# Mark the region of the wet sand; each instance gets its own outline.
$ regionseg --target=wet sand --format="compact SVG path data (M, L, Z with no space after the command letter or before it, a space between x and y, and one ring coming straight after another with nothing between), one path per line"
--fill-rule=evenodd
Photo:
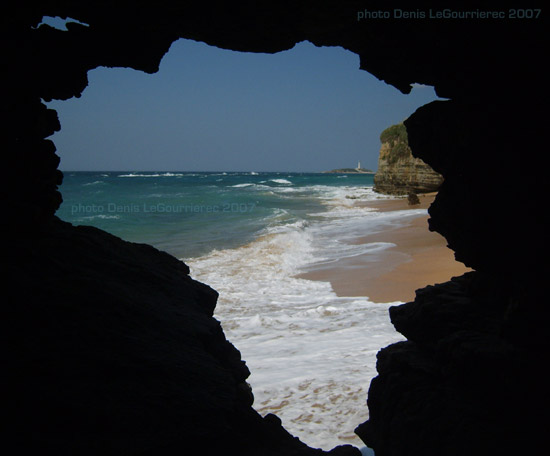
M396 245L376 254L367 254L341 260L325 268L305 273L298 276L305 279L326 281L330 282L336 294L342 297L367 297L374 302L407 302L414 299L416 290L425 286L448 281L451 277L461 275L471 269L454 260L454 254L446 245L446 240L439 234L428 230L428 215L422 215L412 218L401 226L386 230L380 233L368 234L356 240L357 243L387 242ZM380 211L391 211L413 209L428 209L436 194L419 195L421 205L409 206L406 198L393 200L380 200L356 203Z

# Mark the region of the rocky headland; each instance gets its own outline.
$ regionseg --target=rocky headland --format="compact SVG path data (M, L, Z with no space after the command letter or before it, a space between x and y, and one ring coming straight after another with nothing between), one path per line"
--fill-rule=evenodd
M369 169L359 168L342 168L338 169L334 169L329 171L325 171L324 173L340 174L375 174L375 172Z
M407 129L403 123L399 123L388 128L380 134L381 148L379 153L378 168L374 178L375 191L386 194L399 195L425 193L437 191L443 180L443 177L422 160L414 156L408 143Z

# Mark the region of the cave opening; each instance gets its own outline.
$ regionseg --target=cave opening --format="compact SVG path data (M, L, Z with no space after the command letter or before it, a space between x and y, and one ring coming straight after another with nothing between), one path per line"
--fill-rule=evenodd
M3 135L6 139L3 221L8 254L2 273L7 285L2 332L6 339L5 447L17 447L19 452L63 454L178 454L199 446L204 454L274 455L321 454L286 434L272 415L262 417L253 410L245 382L250 372L212 314L217 295L211 288L192 279L185 263L148 245L126 242L92 226L67 224L53 216L60 204L58 158L49 136L60 127L57 117L39 101L77 97L87 85L86 72L98 66L129 67L155 74L160 60L174 40L184 36L231 49L279 53L306 39L317 45L341 45L359 55L362 68L405 92L415 80L431 85L450 101L420 107L406 123L412 149L446 178L430 211L430 227L444 236L459 259L476 271L419 292L414 301L389 309L393 323L408 340L379 350L378 376L369 384L369 420L355 430L378 454L445 455L472 454L538 454L544 434L545 377L539 372L547 351L544 260L546 231L540 203L546 188L545 168L523 160L545 149L544 71L540 71L545 29L537 15L512 18L518 11L495 5L507 17L466 19L422 18L421 4L409 20L367 20L354 2L203 3L193 2L114 2L104 3L70 2L10 3L2 27L6 39ZM79 18L87 25L67 24L67 33L37 26L44 15ZM304 318L337 316L338 306L318 301L316 308L304 309ZM252 179L265 180L256 168L232 188L252 190ZM274 184L290 195L296 185L287 170ZM247 326L258 329L268 322L257 316ZM100 190L99 177L80 190ZM329 454L358 454L355 448L339 449ZM354 312L345 322L356 322L365 309ZM331 347L321 346L314 352L327 356ZM280 373L295 359L285 358ZM267 233L265 242L281 233ZM272 251L281 245L265 243ZM303 329L292 319L296 332Z
M430 87L418 85L406 96L358 68L358 56L340 48L317 48L307 41L279 54L250 54L223 50L188 40L178 40L164 57L158 73L151 75L127 69L100 68L89 72L89 86L80 98L46 103L58 112L62 128L54 137L65 178L61 190L65 201L56 214L70 223L96 226L130 241L148 243L183 260L191 269L191 276L220 292L215 318L219 319L229 340L237 346L250 369L256 409L262 414L275 412L288 430L310 445L328 449L345 442L362 446L353 429L369 417L365 402L369 381L375 374L375 355L382 346L402 339L388 320L387 308L400 300L377 302L357 292L336 294L326 274L334 273L333 263L342 274L361 281L357 269L376 258L382 265L384 252L392 245L387 241L358 242L363 234L397 228L424 213L425 209L397 211L369 219L371 209L356 202L390 198L373 192L372 174L322 173L339 168L377 168L380 131L403 120L418 107L437 98ZM389 261L403 261L397 253Z

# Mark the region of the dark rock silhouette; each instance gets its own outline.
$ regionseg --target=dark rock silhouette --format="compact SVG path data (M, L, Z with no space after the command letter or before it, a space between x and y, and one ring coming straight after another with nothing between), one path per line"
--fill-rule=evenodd
M343 446L330 453L309 448L284 430L276 416L261 417L252 407L253 398L246 381L250 373L238 350L226 339L219 322L212 317L218 295L213 289L190 278L186 264L148 245L127 242L93 227L79 227L54 219L49 227L8 252L9 270L3 274L9 285L1 332L8 344L4 407L10 414L4 429L13 445L38 454L116 455L121 454L182 454L200 447L200 454L285 455L359 455L353 447Z
M407 196L408 204L411 205L416 205L420 204L420 199L419 199L417 194L413 192L410 192Z
M478 273L474 272L441 284L417 290L416 301L390 308L390 316L397 330L406 336L408 341L389 346L378 353L377 369L380 375L371 382L368 400L370 419L355 430L361 438L380 450L377 454L411 454L411 448L417 448L418 454L433 455L441 454L453 456L463 454L490 455L538 454L537 439L526 440L525 435L536 437L546 423L531 415L535 407L532 388L540 392L544 389L542 379L530 375L539 355L521 348L510 337L510 319L517 317L511 315L510 301L509 289L493 285ZM399 435L407 435L406 439L394 437Z
M409 340L380 351L377 377L372 383L368 399L370 419L356 431L380 455L537 454L534 444L544 441L546 387L542 370L548 353L546 296L543 292L547 229L536 197L545 193L547 176L538 156L546 151L545 122L544 19L359 19L363 9L393 11L387 2L328 1L236 2L44 2L10 2L3 10L2 134L4 163L1 224L7 253L3 264L4 290L2 332L5 342L3 411L10 425L4 428L3 449L15 446L18 453L55 454L216 454L269 455L318 454L287 434L274 416L262 418L253 411L246 383L247 369L211 315L216 293L189 278L184 264L147 246L126 243L101 231L62 223L53 216L60 203L58 159L49 136L60 127L56 115L40 101L78 96L87 85L86 71L101 65L128 67L153 73L172 42L183 36L228 49L256 52L278 52L306 39L317 45L339 45L360 55L360 67L407 94L413 83L432 85L443 100L422 107L405 121L411 151L445 178L430 212L430 228L444 235L457 258L475 271L457 280L418 291L416 301L391 310L392 321ZM38 25L44 15L74 18L87 25L69 24L66 32ZM485 2L474 8L509 12L507 4ZM413 8L424 12L442 7L419 1ZM464 10L464 3L452 2L444 7ZM358 453L348 447L336 452Z

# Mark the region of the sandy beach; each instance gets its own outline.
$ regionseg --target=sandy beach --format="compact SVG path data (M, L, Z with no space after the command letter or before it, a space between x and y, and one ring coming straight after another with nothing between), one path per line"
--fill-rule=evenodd
M404 225L373 234L368 234L356 240L357 243L385 242L395 244L379 255L367 254L341 260L328 267L299 275L300 278L330 282L336 294L343 297L352 297L367 296L371 301L383 303L399 301L406 302L413 300L417 289L430 285L447 281L452 277L461 275L470 269L455 260L453 252L446 246L446 240L439 234L428 230L428 215L424 215L413 218ZM435 197L435 194L419 195L420 205L409 206L406 198L391 200L381 200L357 203L358 205L370 207L378 211L395 211L413 209L427 209Z

